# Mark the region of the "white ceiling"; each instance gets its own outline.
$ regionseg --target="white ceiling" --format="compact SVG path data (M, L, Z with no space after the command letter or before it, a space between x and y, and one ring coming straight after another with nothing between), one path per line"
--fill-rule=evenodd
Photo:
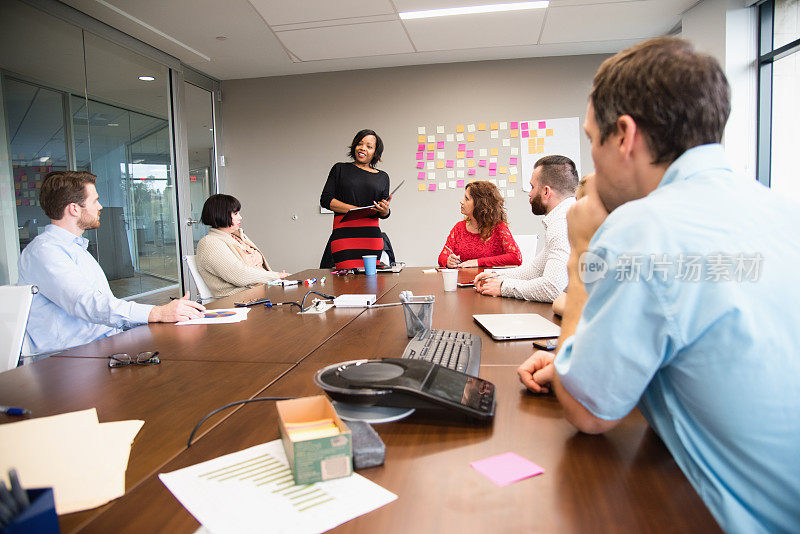
M400 20L398 12L497 3L514 0L96 0L61 0L67 4L178 58L191 67L220 79L233 79L407 65L598 53L612 53L643 39L667 33L680 23L682 14L699 0L551 0L548 9L408 20Z

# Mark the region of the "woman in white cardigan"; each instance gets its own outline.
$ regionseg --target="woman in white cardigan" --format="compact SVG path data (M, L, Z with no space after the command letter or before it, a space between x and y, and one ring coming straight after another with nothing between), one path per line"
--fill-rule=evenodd
M244 233L241 228L242 217L240 213L241 204L233 195L217 194L208 198L203 207L201 218L202 223L211 227L208 234L201 239L197 245L196 260L198 270L202 278L216 297L225 297L259 284L286 277L289 273L272 271L266 259L258 248Z

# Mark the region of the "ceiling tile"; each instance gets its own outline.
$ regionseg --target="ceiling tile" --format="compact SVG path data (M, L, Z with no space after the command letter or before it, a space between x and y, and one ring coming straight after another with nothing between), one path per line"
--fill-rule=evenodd
M399 21L347 25L276 32L277 36L290 51L302 61L311 61L341 58L350 58L407 53L414 51L408 38Z
M545 13L543 9L525 11L453 16L405 20L404 24L417 50L422 51L463 49L523 45L537 44Z
M288 1L262 0L247 0L255 8L268 24L273 25L293 24L312 21L344 19L395 13L394 9L389 0L371 0L367 2L360 0L292 0Z

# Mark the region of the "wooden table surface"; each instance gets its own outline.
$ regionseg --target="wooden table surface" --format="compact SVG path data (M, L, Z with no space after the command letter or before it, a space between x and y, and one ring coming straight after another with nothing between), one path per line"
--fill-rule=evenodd
M517 380L515 367L532 352L530 341L495 342L470 318L473 313L537 313L553 319L549 305L482 296L467 288L445 294L440 275L407 268L401 274L334 278L321 291L362 293L371 285L382 303L396 302L402 289L435 296L433 327L468 331L482 337L481 376L497 385L497 412L492 424L475 424L445 415L416 413L405 420L374 426L386 445L386 464L359 472L399 496L397 501L336 528L336 532L463 532L523 530L549 532L622 531L719 531L715 522L657 436L636 410L603 437L579 433L563 419L561 407L553 397L531 395ZM244 323L213 327L220 330L251 323L249 343L292 354L294 359L262 355L248 349L248 360L229 357L230 351L212 351L218 331L203 327L192 342L201 354L166 360L160 366L111 370L95 358L52 358L0 375L0 403L29 407L39 416L97 406L101 421L138 418L147 421L133 446L125 496L100 508L60 517L62 531L109 532L193 532L199 525L155 476L279 438L275 408L272 402L248 404L207 422L191 449L184 446L190 429L203 413L232 400L257 396L302 396L320 394L311 377L323 366L351 359L399 356L407 342L402 306L362 310L331 310L308 331L307 316L263 317L273 311L258 307ZM545 467L545 474L500 488L469 467L469 462L511 450ZM164 325L165 334L121 334L161 340L183 327ZM274 338L275 323L302 339ZM133 350L149 348L132 339L118 342ZM285 290L271 287L265 291L276 300ZM297 288L285 292L292 300L306 291ZM232 350L245 341L226 337ZM465 270L459 278L471 278L478 270ZM264 295L264 287L247 292ZM306 271L300 275L312 276L319 271ZM216 307L229 307L228 298Z

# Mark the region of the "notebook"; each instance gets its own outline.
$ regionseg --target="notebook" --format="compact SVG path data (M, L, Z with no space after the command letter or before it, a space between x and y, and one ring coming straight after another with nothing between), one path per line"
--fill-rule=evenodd
M560 327L540 315L531 313L523 314L479 314L473 315L474 320L489 333L494 340L504 340L527 339L560 337Z

